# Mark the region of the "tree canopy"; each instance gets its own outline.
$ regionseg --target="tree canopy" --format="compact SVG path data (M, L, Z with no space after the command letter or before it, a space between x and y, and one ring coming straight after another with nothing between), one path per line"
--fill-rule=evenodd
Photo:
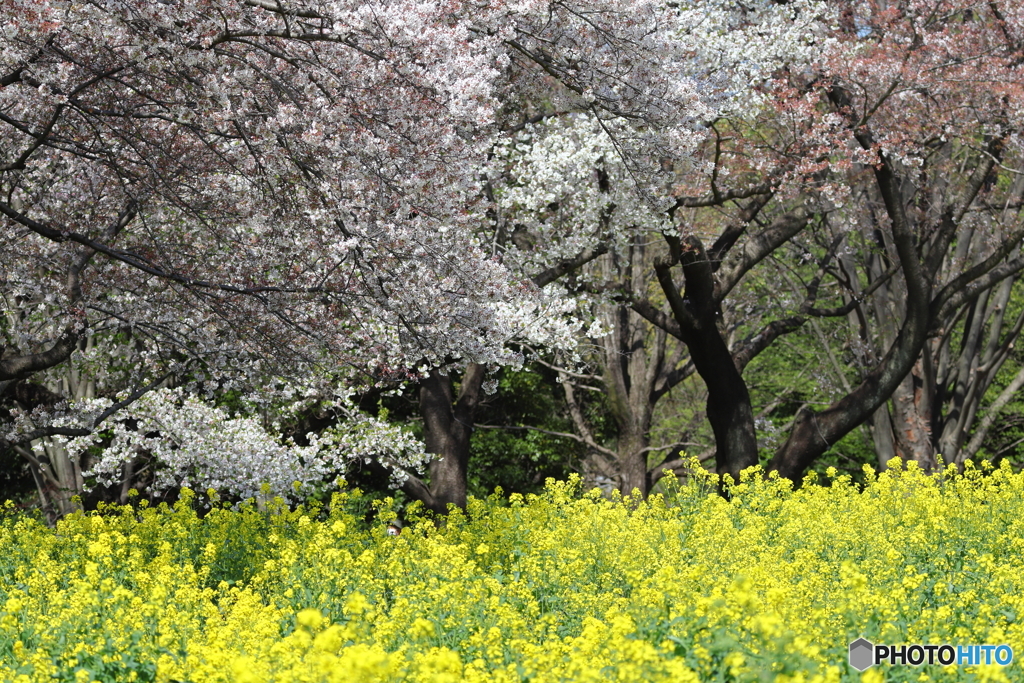
M926 466L976 454L992 425L979 416L986 400L1001 410L1024 379L1005 378L1024 319L1016 310L1015 285L1024 266L1020 132L1024 118L1024 11L1011 4L929 0L757 3L634 0L477 2L211 0L207 2L7 2L0 44L0 295L4 302L0 360L1 448L23 457L40 488L65 502L91 482L113 487L210 484L249 497L264 480L278 493L312 491L358 461L391 470L394 483L438 510L465 502L472 435L483 400L501 401L500 369L544 362L565 391L563 420L505 427L558 433L612 463L618 486L645 491L680 459L689 437L651 444L655 405L683 382L702 381L717 472L733 475L762 461L757 425L779 407L754 404L746 368L790 334L804 340L841 389L804 393L766 466L793 479L862 424L879 456L898 455ZM416 387L421 442L372 402ZM605 390L617 440L596 436L578 395ZM310 427L287 439L284 423Z

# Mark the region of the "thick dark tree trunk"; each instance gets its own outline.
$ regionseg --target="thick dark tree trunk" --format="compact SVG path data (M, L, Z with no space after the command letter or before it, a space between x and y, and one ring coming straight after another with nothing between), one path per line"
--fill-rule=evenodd
M670 259L660 261L655 265L657 276L679 326L680 336L687 345L695 368L708 388L707 415L715 435L716 445L716 469L719 474L729 474L737 482L742 470L759 464L753 412L748 390L718 325L721 316L713 279L713 266L698 238L691 236L681 240L673 237L667 237L672 254ZM685 279L685 292L681 296L671 276L671 266L681 262Z
M925 320L915 320L916 316L912 316L897 343L875 371L869 374L863 382L850 393L820 413L805 407L799 411L788 439L773 457L768 469L778 471L781 476L798 481L810 464L845 435L869 418L887 401L912 367L924 341L927 312L922 315Z
M470 439L486 372L484 366L473 363L468 366L463 376L458 395L455 395L452 377L433 370L420 384L420 410L425 426L425 442L427 451L438 456L429 466L430 482L429 490L417 491L416 495L433 511L444 515L450 503L464 508L467 498L467 477L470 448Z
M750 397L746 385L734 363L732 355L714 322L709 325L705 324L687 342L696 370L704 380L708 390L707 415L715 436L716 450L716 469L718 473L731 475L734 481L738 481L740 472L759 463L753 411Z

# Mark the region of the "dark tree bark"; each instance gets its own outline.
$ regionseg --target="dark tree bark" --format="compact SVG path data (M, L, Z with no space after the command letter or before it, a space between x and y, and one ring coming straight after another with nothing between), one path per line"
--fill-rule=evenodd
M411 488L428 508L440 514L446 514L450 504L464 508L467 498L467 478L471 436L477 410L479 406L486 369L483 365L472 363L467 366L456 397L452 377L433 370L420 383L420 411L424 420L426 451L439 456L429 465L430 483L429 488L413 483Z
M670 257L656 262L655 269L660 284L667 298L682 339L687 346L695 368L705 382L708 390L707 413L716 441L716 468L719 474L729 474L737 482L742 470L758 464L757 441L749 392L719 327L721 315L713 278L713 267L700 241L695 235L680 239L669 236ZM685 282L685 291L681 295L672 277L671 270L676 263L681 264Z

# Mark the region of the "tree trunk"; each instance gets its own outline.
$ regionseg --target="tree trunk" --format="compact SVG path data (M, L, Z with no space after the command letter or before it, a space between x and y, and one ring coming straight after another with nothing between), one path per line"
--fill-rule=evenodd
M741 471L759 463L753 413L749 392L718 325L721 316L715 292L712 266L699 239L692 235L683 239L666 236L672 255L671 259L659 261L654 268L680 329L681 338L687 346L696 371L703 378L708 390L707 415L715 436L716 448L716 471L722 475L728 474L737 482ZM685 296L681 296L673 281L670 268L676 263L682 263L685 282Z
M605 311L604 320L612 332L602 338L604 373L608 404L617 427L618 478L619 490L625 497L635 490L642 496L648 495L647 457L649 442L649 433L654 407L654 387L663 369L667 336L663 330L656 330L651 341L651 331L647 323L628 307L618 306ZM632 272L626 280L627 286L634 288L636 283L643 281L637 272ZM636 248L631 269L637 271L642 263L637 263L640 250Z
M906 462L915 461L924 471L932 471L936 466L937 462L930 429L931 418L925 391L920 378L914 372L910 372L897 387L892 395L896 441L899 457Z
M883 471L887 469L888 463L892 458L896 457L896 451L892 423L887 404L882 404L869 419L869 428L877 457L878 471Z
M76 496L81 496L84 490L84 484L80 463L70 457L65 448L47 437L23 446L19 445L14 446L15 451L28 461L36 484L41 506L51 523L81 508L80 504L74 501ZM40 446L43 451L42 457L37 457L33 446Z
M629 495L636 491L645 497L649 492L650 486L647 468L647 456L649 443L646 432L639 429L630 429L624 433L620 432L618 443L621 470L620 475L620 491L624 496Z
M484 366L472 362L465 371L457 399L455 395L452 377L433 370L420 384L420 411L424 420L426 450L438 457L429 464L430 489L416 496L422 499L428 508L440 514L447 513L449 504L464 508L467 498L468 467L470 448L470 438L486 372Z
M716 450L716 469L719 474L728 474L738 483L740 471L757 465L759 461L753 411L748 390L716 325L711 321L712 325L705 325L687 342L696 370L704 380L708 390L707 415L715 436Z

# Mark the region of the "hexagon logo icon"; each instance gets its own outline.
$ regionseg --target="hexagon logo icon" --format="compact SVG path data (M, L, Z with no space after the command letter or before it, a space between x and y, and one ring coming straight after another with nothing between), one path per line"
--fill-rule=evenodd
M859 671L863 671L870 667L874 664L874 647L872 643L864 638L859 638L849 644L849 665Z

